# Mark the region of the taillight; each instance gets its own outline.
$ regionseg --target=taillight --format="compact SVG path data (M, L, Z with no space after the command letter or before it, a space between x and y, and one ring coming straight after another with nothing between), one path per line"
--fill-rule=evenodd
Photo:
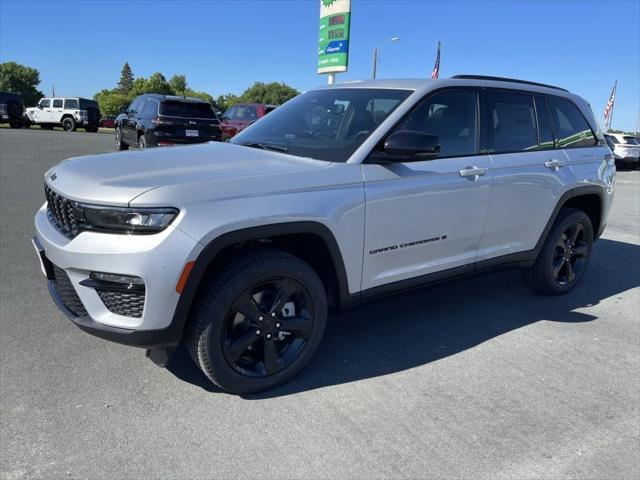
M167 125L172 125L175 123L174 121L162 118L157 118L152 120L152 123L155 124L160 125L158 124Z

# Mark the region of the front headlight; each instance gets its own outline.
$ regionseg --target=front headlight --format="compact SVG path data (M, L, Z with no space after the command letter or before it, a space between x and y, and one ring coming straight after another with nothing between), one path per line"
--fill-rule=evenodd
M140 234L161 232L175 219L180 211L174 208L133 208L105 207L93 205L79 204L76 207L76 217L79 229L84 230L91 230L118 233Z

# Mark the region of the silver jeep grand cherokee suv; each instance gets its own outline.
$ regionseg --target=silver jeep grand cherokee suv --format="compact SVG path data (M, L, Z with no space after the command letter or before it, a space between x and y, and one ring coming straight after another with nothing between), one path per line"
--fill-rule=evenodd
M613 195L615 165L587 101L560 88L518 80L465 75L441 80L380 80L325 86L301 94L240 133L230 142L83 157L66 160L45 173L46 202L36 214L34 242L55 303L80 329L112 341L143 347L154 362L165 365L177 344L184 339L197 366L222 389L240 393L257 392L282 383L300 371L318 348L325 328L328 307L340 307L399 290L498 267L522 268L529 285L547 294L566 294L585 274L593 244L604 229Z

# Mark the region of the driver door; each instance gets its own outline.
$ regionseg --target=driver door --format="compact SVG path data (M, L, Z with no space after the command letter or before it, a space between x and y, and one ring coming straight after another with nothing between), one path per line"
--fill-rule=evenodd
M466 88L436 92L424 99L394 131L413 130L439 136L440 154L435 159L410 162L391 162L387 164L366 163L362 165L365 181L366 203L365 242L362 286L363 290L398 282L415 280L421 276L452 269L458 274L473 270L483 233L489 205L491 178L490 172L491 160L489 155L479 153L479 91Z

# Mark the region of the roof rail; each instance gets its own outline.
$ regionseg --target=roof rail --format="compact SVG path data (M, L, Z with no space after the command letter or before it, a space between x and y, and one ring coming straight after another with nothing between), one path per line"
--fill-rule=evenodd
M549 88L569 92L568 90L563 88L551 85L540 83L517 79L501 77L490 76L476 75L455 75L450 78L457 79L484 80L517 83L537 86Z

